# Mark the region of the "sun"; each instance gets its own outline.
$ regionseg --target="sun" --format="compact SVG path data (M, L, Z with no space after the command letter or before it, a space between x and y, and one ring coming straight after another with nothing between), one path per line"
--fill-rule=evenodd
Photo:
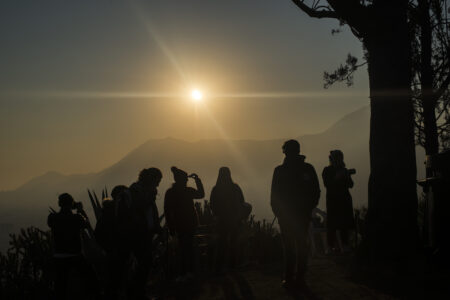
M192 100L196 102L200 102L203 98L203 94L200 90L196 89L195 89L191 91L191 96Z

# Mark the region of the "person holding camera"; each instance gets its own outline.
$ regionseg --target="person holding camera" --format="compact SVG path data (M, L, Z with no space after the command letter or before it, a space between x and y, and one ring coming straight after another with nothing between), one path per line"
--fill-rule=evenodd
M48 216L47 223L51 229L54 249L55 283L55 299L68 299L71 279L74 273L80 278L77 282L83 282L87 293L92 294L96 294L97 292L95 275L91 267L82 255L81 231L86 229L92 231L81 202L75 202L72 196L66 192L58 196L59 212L53 212ZM77 287L77 290L83 290L83 287ZM72 212L76 209L76 213Z
M197 174L188 175L185 171L172 166L171 170L173 174L175 182L166 192L164 203L164 209L166 220L170 233L178 238L181 255L181 271L179 279L183 280L192 278L194 254L193 245L193 237L198 224L198 217L194 205L194 199L200 199L204 197L204 189L201 181ZM187 186L188 178L194 178L197 189Z
M357 172L353 169L347 169L345 165L343 152L339 150L331 150L329 157L330 165L324 168L322 175L323 181L327 191L326 196L327 218L327 234L328 244L332 252L347 252L350 250L349 243L349 231L355 228L353 211L352 198L349 190L354 184L351 175Z

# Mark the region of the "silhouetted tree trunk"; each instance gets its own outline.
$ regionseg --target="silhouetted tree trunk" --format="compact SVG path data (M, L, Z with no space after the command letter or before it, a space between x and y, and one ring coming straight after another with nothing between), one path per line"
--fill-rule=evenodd
M416 167L414 133L414 113L411 94L411 39L407 21L408 0L376 0L370 1L350 0L342 1L338 0L318 1L312 1L311 7L300 0L291 0L310 16L318 18L336 18L350 26L352 31L363 43L367 52L371 105L370 136L370 161L371 171L369 183L368 230L370 257L375 260L380 258L394 260L404 257L417 249L418 234L417 217Z
M413 105L416 117L416 143L424 147L426 154L435 154L441 149L449 149L450 125L450 64L449 60L450 56L450 11L447 4L448 0L415 0L408 3L408 20L411 33L412 53L412 78L411 87L413 94ZM347 86L353 85L353 76L356 71L369 62L365 54L363 63L359 63L357 58L349 53L345 62L332 72L324 72L324 87L327 88L337 82L346 82ZM313 5L316 9L308 8L321 17L326 17L333 13L330 8L323 5L321 0L314 0ZM373 1L356 0L347 2L351 5L361 3L369 5L363 7L372 7ZM292 0L305 8L304 1ZM317 7L324 9L318 13ZM356 37L363 38L356 32ZM339 32L338 29L331 32ZM428 169L426 174L430 176ZM346 23L342 21L341 26Z
M411 76L410 38L407 20L406 7L407 1L394 1L390 3L383 1L373 6L371 22L363 41L368 53L368 66L370 89L371 108L370 133L370 158L371 172L369 181L368 232L371 254L373 258L379 257L397 259L416 249L417 245L417 205L416 182L416 167L414 133L414 114L410 90Z

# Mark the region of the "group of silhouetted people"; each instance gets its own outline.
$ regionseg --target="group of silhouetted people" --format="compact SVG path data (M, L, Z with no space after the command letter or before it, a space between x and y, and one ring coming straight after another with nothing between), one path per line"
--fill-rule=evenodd
M287 140L282 147L285 158L283 164L275 168L273 176L271 194L271 204L273 212L278 219L284 247L285 268L283 284L288 289L297 289L307 293L309 290L304 279L307 267L309 230L312 219L313 210L318 204L320 196L320 190L318 177L314 168L311 164L305 162L305 156L300 155L300 144L295 140ZM327 189L326 201L327 211L327 228L328 246L332 252L346 251L349 245L349 230L354 228L352 199L348 189L354 186L351 177L354 171L345 168L342 150L332 150L329 157L330 163L323 171L322 175L324 184ZM343 245L337 248L337 232Z
M47 220L53 234L55 270L55 291L57 299L66 299L70 290L70 277L74 272L87 282L85 290L95 297L101 297L94 270L82 254L82 234L87 228L103 251L106 262L106 278L104 284L104 299L115 299L125 297L132 299L145 299L147 282L152 265L154 238L162 233L161 220L156 203L157 189L162 178L162 172L155 167L141 170L137 181L128 187L120 185L112 189L111 197L103 200L101 212L98 213L95 229L91 228L81 204L74 201L68 193L59 196L60 211L51 213ZM285 158L283 163L274 170L271 192L271 205L279 224L284 248L285 268L283 286L306 291L305 278L308 255L308 236L313 210L318 204L320 196L319 180L313 166L305 161L305 156L300 155L300 144L295 140L288 140L282 147ZM169 234L177 239L180 252L180 270L176 282L188 282L194 278L194 237L199 223L194 200L204 198L205 194L202 182L197 174L189 174L179 168L172 167L174 182L164 195L164 214ZM239 249L237 243L240 225L251 213L251 205L245 202L242 189L233 181L229 167L221 167L216 184L212 189L209 204L216 219L217 249L216 269L217 273L237 267ZM346 251L349 244L349 231L354 227L352 200L348 189L354 185L351 176L355 171L345 169L342 151L334 150L330 152L330 165L324 169L322 176L327 192L327 220L329 249ZM196 189L187 185L189 177L195 181ZM134 270L130 273L130 265L134 260Z

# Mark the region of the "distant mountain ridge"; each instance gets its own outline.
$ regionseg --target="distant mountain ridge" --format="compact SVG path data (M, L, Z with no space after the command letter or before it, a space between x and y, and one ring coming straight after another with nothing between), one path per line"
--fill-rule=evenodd
M50 172L29 181L14 191L0 192L0 216L5 224L13 223L17 227L31 225L44 226L49 206L57 207L57 195L64 192L69 192L78 200L82 200L89 211L86 189L92 188L99 192L106 185L109 189L118 184L130 184L136 180L138 173L142 168L154 166L160 168L163 173L163 179L159 188L158 204L161 205L165 191L172 184L171 166L176 166L190 172L196 172L204 182L207 200L217 177L218 169L222 166L229 166L232 172L233 178L242 188L247 201L252 203L257 218L273 218L269 204L271 180L273 169L283 161L281 146L285 139L261 140L202 140L191 142L170 138L147 141L138 147L113 165L97 173L66 175L55 172ZM355 186L352 193L356 207L367 203L367 186L369 171L369 127L370 111L369 107L364 107L346 116L322 133L297 137L300 142L302 154L306 155L306 160L315 167L322 185L321 174L322 170L328 163L329 150L341 149L344 153L347 166L358 170L354 176ZM324 208L325 191L323 187L319 206Z
M265 165L270 163L255 164L270 156L271 169L282 161L281 144L286 139L262 140L241 140L227 141L218 139L202 140L190 142L172 138L150 140L136 148L115 164L97 173L65 175L55 172L50 172L32 179L13 191L0 192L0 203L5 203L4 194L10 194L36 191L55 186L58 191L70 185L88 184L83 188L116 184L121 183L125 180L132 181L137 177L137 172L144 167L154 165L163 169L175 165L191 170L198 168L203 169L206 164L221 165L247 160L249 165L257 170L265 169ZM368 132L369 110L367 106L346 116L322 133L297 137L302 146L302 153L306 155L308 161L323 162L319 165L327 164L328 151L335 148L345 150L350 145L368 149ZM165 179L171 176L166 170ZM316 157L318 153L323 153L323 157ZM351 159L351 155L346 155L346 159ZM235 166L239 169L244 169L240 166ZM232 170L235 177L237 172ZM320 148L316 146L324 146Z

